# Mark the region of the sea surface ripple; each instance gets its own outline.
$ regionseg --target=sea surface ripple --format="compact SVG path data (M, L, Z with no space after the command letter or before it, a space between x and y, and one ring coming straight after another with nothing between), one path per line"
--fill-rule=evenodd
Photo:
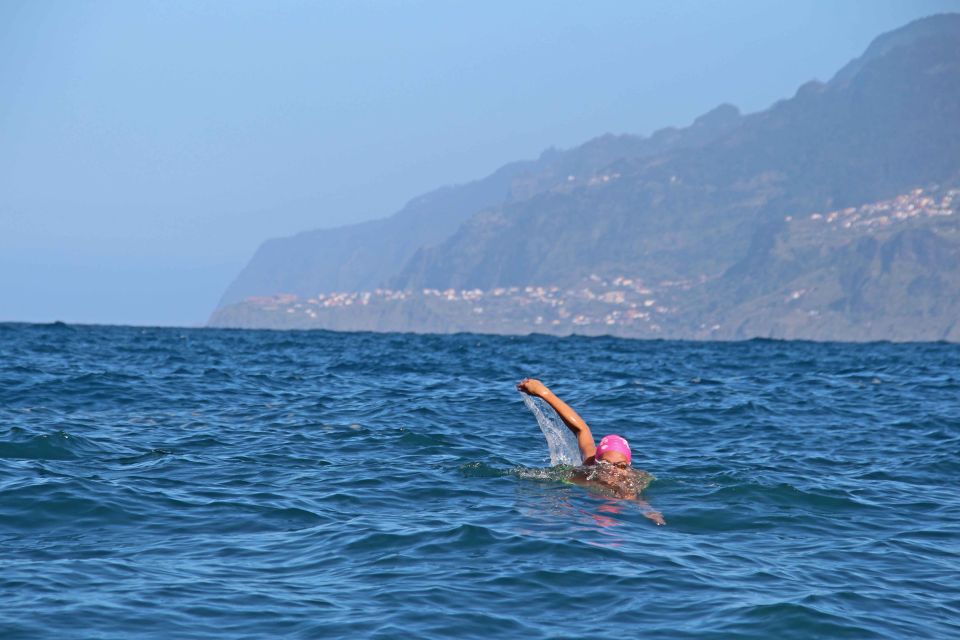
M957 638L960 632L960 346L945 344L843 344L766 341L708 343L548 337L438 336L0 324L0 638L260 638L265 637L582 638ZM513 386L525 376L539 376L582 413L597 435L619 432L634 445L634 464L657 476L643 496L668 522L656 527L636 504L561 482L550 470L545 438Z

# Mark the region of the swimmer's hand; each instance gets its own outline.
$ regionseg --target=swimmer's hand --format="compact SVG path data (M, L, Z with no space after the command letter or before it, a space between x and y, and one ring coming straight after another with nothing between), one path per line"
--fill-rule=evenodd
M643 515L657 524L658 526L667 524L660 512L650 509L652 510L645 511Z
M549 389L539 380L532 378L527 378L517 384L517 389L522 392L532 396L542 397L549 392Z

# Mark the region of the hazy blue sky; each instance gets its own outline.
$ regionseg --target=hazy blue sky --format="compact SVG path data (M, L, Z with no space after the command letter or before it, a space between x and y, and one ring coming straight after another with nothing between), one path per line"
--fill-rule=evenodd
M557 2L226 2L109 2L0 0L0 320L196 325L204 322L225 287L265 238L389 215L411 197L438 186L480 178L508 161L534 157L549 146L569 147L606 132L649 133L666 125L683 125L723 101L749 112L763 109L812 78L826 80L879 34L923 15L960 9L960 2L913 1Z

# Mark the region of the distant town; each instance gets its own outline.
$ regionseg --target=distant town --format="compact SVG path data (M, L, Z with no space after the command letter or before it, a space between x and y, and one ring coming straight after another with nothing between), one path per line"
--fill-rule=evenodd
M516 321L531 325L534 332L537 327L569 325L576 327L599 325L603 326L644 324L650 332L661 331L659 319L677 311L657 296L667 296L675 290L688 290L696 283L692 281L665 281L650 285L639 279L623 276L606 279L592 273L578 288L562 288L554 286L497 287L486 291L479 289L423 289L419 291L399 291L379 288L369 292L332 292L305 299L289 294L248 298L243 304L254 306L267 313L298 315L310 320L320 320L326 310L346 309L352 307L377 307L393 304L414 302L432 307L439 305L447 306L452 311L473 316L474 323L485 325L501 322L512 325Z
M925 217L949 216L954 214L954 202L960 198L960 189L946 189L939 201L934 197L925 193L924 189L918 188L906 194L900 195L892 199L825 213L811 213L808 219L813 222L820 222L846 229L880 228L890 226L913 218ZM793 222L793 216L787 216L786 221Z

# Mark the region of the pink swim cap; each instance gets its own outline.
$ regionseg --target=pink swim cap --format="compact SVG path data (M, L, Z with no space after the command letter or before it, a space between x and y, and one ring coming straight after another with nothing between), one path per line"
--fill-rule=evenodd
M622 453L626 458L629 465L632 460L632 454L627 440L620 436L611 434L602 438L595 454L595 459L601 460L606 452L615 451Z

